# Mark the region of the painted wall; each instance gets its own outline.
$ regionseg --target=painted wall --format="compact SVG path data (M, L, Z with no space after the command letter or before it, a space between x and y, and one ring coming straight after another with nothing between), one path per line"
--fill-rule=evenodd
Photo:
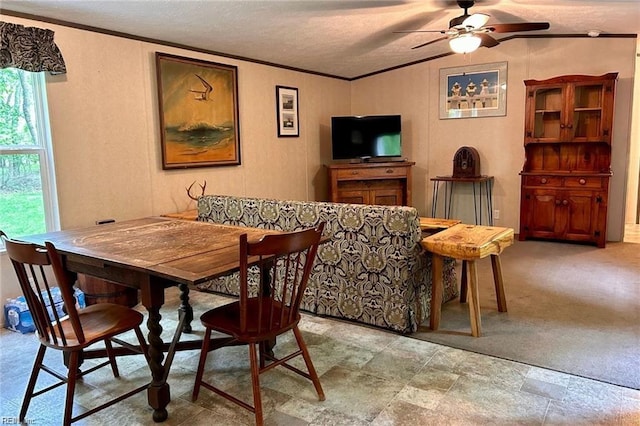
M640 39L638 39L636 47L635 68L635 76L634 80L632 116L636 119L632 121L629 152L628 155L628 178L626 192L626 203L625 224L639 224L640 206L640 127L640 95Z
M520 175L524 160L523 134L524 130L525 79L543 79L566 74L601 75L610 72L618 72L612 150L612 168L614 175L611 180L608 219L608 240L618 241L622 238L625 208L625 191L630 143L630 128L636 40L632 39L531 39L511 40L491 49L481 49L469 55L455 55L352 82L352 112L356 114L387 113L400 113L403 117L403 143L405 156L416 162L413 195L414 205L423 213L430 215L433 190L430 177L452 174L454 153L462 146L474 146L480 153L482 174L495 176L493 209L500 210L500 219L495 221L496 225L519 229ZM439 68L455 67L503 61L508 63L506 116L439 120ZM457 185L452 214L470 224L474 221L472 185ZM443 214L443 194L439 193L439 216Z
M152 44L0 15L1 20L31 26L46 27L55 31L55 40L63 53L68 70L65 76L47 76L47 92L56 171L61 224L62 229L92 225L96 220L110 218L121 220L181 211L195 207L195 203L186 196L185 188L194 181L207 181L207 193L226 194L307 200L322 199L328 191L323 164L330 161L330 116L350 113L349 82ZM154 53L157 51L238 66L241 165L162 171ZM299 90L300 138L277 138L275 85L296 86ZM20 294L14 272L5 254L0 254L0 301Z
M278 198L315 199L324 188L310 179L321 167L319 154L322 129L317 123L329 122L330 116L338 112L349 112L348 82L180 50L93 33L61 28L56 30L56 41L63 51L69 72L64 77L51 77L48 90L61 211L62 228L92 224L96 219L111 218L118 220L184 210L194 206L186 196L184 188L192 182L206 180L208 193L235 194ZM238 66L241 165L181 170L162 171L154 57L155 51L159 51ZM279 83L299 88L300 116L300 138L277 138L276 121L275 87Z
M287 199L323 200L327 193L326 173L322 165L330 162L330 117L334 115L398 113L403 115L404 156L417 163L414 172L413 203L423 215L430 215L432 193L430 176L451 174L453 153L462 145L475 146L480 152L483 173L496 176L494 208L501 210L499 225L519 228L519 173L523 161L524 79L576 73L599 74L614 71L620 72L614 133L614 174L609 209L609 239L621 238L626 158L628 151L635 40L612 39L513 40L492 49L482 49L472 55L448 57L352 82L310 75L271 67L0 15L4 21L53 29L68 66L67 75L48 77L47 87L62 228L89 226L99 219L112 218L117 221L195 208L194 203L186 197L185 187L194 181L207 181L207 193L229 194ZM238 66L241 149L241 166L162 171L154 57L157 51ZM439 68L499 61L508 61L507 116L476 119L438 120ZM276 138L275 84L299 88L300 114L300 138ZM15 276L5 254L0 255L0 301L19 294ZM465 221L473 221L473 214L461 208ZM462 200L455 200L458 208L471 193L462 191Z

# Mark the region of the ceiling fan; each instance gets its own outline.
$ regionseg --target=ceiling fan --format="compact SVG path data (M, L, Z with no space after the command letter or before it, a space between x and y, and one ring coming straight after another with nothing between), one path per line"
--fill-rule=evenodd
M418 30L396 31L398 33L427 32L435 32L444 34L444 36L416 46L411 49L416 49L444 40L449 40L450 47L456 53L469 53L474 51L479 47L493 47L499 44L499 41L492 37L490 33L500 33L543 30L550 28L549 22L534 22L503 24L496 24L486 25L489 20L490 16L482 13L476 13L469 15L468 11L474 4L475 0L457 0L458 6L464 10L464 14L450 20L448 29L444 30Z

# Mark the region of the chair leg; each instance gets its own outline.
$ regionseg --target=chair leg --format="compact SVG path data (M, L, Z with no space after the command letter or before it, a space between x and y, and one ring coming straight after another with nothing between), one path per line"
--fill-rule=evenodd
M148 352L148 346L144 337L139 327L136 327L134 330L140 345L141 350L148 364L150 360Z
M192 401L196 401L198 397L203 375L204 367L209 349L209 346L211 334L211 328L206 328L201 351L195 380L194 387L192 394Z
M47 347L43 345L40 345L36 356L23 401L19 417L20 422L24 421L35 387L39 373L44 357Z
M325 401L325 395L316 371L314 367L305 342L299 329L297 325L293 329L294 335L301 351L308 371L317 393L320 401Z
M69 364L66 397L65 404L63 425L67 426L71 424L74 398L75 387L77 378L78 370L79 358L80 352L74 351L70 353L70 359Z
M116 359L114 353L112 344L110 340L105 338L104 342L106 350L109 360L114 377L119 377L119 371L117 366Z
M249 343L249 351L251 370L252 385L254 405L254 412L257 426L263 426L263 417L261 397L259 378L260 370L259 362L257 354L257 343Z

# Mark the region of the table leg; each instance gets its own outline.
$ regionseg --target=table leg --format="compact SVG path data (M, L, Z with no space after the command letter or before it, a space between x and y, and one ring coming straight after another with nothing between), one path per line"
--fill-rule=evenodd
M161 317L158 307L148 307L149 316L147 322L147 326L149 330L148 338L149 348L149 364L152 374L152 380L147 391L148 395L148 403L154 409L153 414L153 420L156 422L161 422L167 419L168 415L166 408L170 400L170 393L169 386L166 382L165 366L162 363L164 357L163 348L163 342L161 337L162 327L160 324Z
M432 202L431 217L435 218L437 213L438 195L439 186L439 182L438 181L434 181L433 186L433 195Z
M475 261L469 259L468 263L470 279L468 284L469 310L472 336L476 337L480 337L481 333L481 323L480 310L479 295L477 269Z
M494 278L495 289L496 293L497 303L499 312L507 312L507 308L506 297L504 292L504 288L502 276L502 269L500 260L499 255L491 255L491 259Z
M70 357L71 353L66 351L62 353L63 357L63 362L66 367L69 368L70 362ZM84 351L83 351L79 353L79 354L77 362L78 368L77 373L81 374L81 370L80 368L83 363L84 359Z
M183 332L187 333L191 333L192 331L191 323L193 319L193 309L189 302L189 289L188 285L184 284L179 284L180 296L181 304L178 310L184 314L184 321Z
M480 215L478 218L478 205L477 207L478 198L476 194L476 182L472 182L473 193L474 211L474 215L475 223L476 225L480 225L482 221L482 185L480 185L480 192L479 196L480 208Z
M443 296L443 258L439 255L433 254L432 259L432 284L431 301L430 305L431 309L430 316L430 328L435 331L439 328L440 323L441 311Z
M273 268L273 261L265 261L261 266L262 269L260 275L260 285L263 295L267 297L271 295L272 290L271 289L271 277L270 272ZM262 342L263 348L264 352L270 356L274 356L273 348L275 347L276 343L276 336L266 341ZM261 359L261 366L265 361Z
M164 303L164 287L158 283L154 286L149 280L141 284L141 295L142 303L146 308L148 312L147 327L149 331L147 336L148 344L149 366L152 373L152 380L147 391L149 404L153 409L153 420L156 422L161 422L167 419L168 415L166 407L170 401L170 391L168 383L166 383L166 376L165 367L163 363L164 354L163 349L164 344L161 336L163 329L161 322L160 308ZM153 292L152 288L158 290Z
M492 192L493 184L493 180L487 180L485 183L485 193L487 197L487 207L488 223L489 227L494 225L493 214Z
M451 218L452 205L453 201L452 198L453 194L454 182L445 182L445 209L446 211L445 216L446 220Z

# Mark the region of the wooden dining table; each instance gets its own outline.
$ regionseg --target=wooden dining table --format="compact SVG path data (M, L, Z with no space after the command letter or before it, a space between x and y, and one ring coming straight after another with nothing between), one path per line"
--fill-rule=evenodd
M72 272L90 275L139 289L142 303L148 312L147 325L148 329L149 361L152 377L148 390L148 401L153 410L153 421L162 422L168 417L167 406L170 400L170 393L167 378L174 352L181 349L200 349L200 341L179 342L181 331L190 331L193 312L189 302L189 288L208 280L234 272L239 269L239 236L246 233L250 241L279 231L222 225L203 222L179 220L163 217L150 217L138 219L22 237L21 240L41 245L46 241L52 242L61 254L65 265ZM171 344L164 343L161 336L162 330L160 310L165 301L165 289L174 286L180 287L180 324Z

